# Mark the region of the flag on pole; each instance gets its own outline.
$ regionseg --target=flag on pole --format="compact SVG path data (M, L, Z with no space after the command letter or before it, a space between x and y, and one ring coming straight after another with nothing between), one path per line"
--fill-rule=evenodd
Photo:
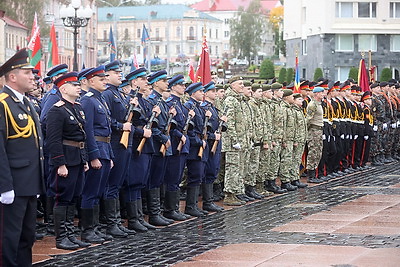
M300 93L300 78L298 57L296 54L295 63L295 72L294 89L293 93Z
M116 47L113 34L112 28L110 25L109 39L109 43L108 43L110 47L110 62L114 61L116 57Z
M48 68L50 68L59 64L58 48L56 34L54 23L53 21L50 32L50 38L48 46L49 57L48 64Z
M188 75L191 81L194 82L195 82L195 73L194 69L193 64L194 63L190 62L189 67L189 73Z
M131 70L130 70L131 72L139 68L139 64L138 64L136 56L136 52L134 52L133 55L131 65Z
M364 59L361 59L360 62L359 66L358 79L358 84L361 88L363 92L368 91L370 91L369 83L369 79Z
M204 85L210 82L211 80L210 60L209 55L209 50L207 45L206 36L203 37L202 50L201 55L199 59L199 63L198 68L196 73L196 77L197 77L195 82L200 82Z
M148 32L144 24L143 23L142 36L141 41L143 48L143 63L145 63L147 58L147 50L148 52L147 45L148 41L150 41L150 37Z
M30 39L28 45L28 50L30 58L30 62L32 66L40 71L41 67L40 66L40 62L42 55L41 50L40 35L40 31L39 27L37 23L37 15L35 12L34 22L32 28L31 38Z

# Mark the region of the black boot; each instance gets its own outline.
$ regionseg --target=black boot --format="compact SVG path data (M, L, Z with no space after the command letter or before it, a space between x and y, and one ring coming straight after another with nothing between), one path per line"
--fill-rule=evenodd
M81 211L81 225L82 229L81 234L81 240L86 242L93 243L102 243L106 240L102 238L97 235L96 234L94 230L94 210L92 209L86 209L82 208Z
M222 200L221 194L222 190L222 187L220 183L214 183L213 186L213 200L214 202L218 202L218 201Z
M179 198L180 192L178 191L166 191L165 196L165 200L164 204L165 206L164 211L163 213L164 217L171 219L175 221L183 221L189 218L185 215L179 212Z
M82 241L76 238L75 233L74 221L75 211L75 205L69 205L67 208L67 215L65 225L67 232L68 239L72 242L76 244L81 248L88 247L91 245L90 243Z
M67 229L65 223L66 223L67 213L67 206L57 206L53 208L54 222L54 228L56 236L56 247L60 249L69 250L74 250L80 247L76 244L70 241L67 234Z
M384 164L379 160L379 156L375 156L371 158L373 159L372 160L371 165L374 166L381 166Z
M283 189L276 185L275 180L267 180L266 190L274 193L279 194L285 193L288 191L285 189Z
M282 183L281 186L282 189L285 189L289 191L295 191L299 188L298 187L293 185L289 182L285 182L287 183Z
M308 173L308 182L311 183L319 183L323 182L323 181L317 178L316 177L316 171L314 170L309 170Z
M395 161L394 160L391 156L391 154L386 154L385 157L385 161L383 162L387 163L391 163Z
M140 199L136 201L138 215L138 219L140 223L148 229L150 230L154 230L157 229L156 227L150 224L144 220L144 215L142 207L142 199Z
M47 224L46 228L47 232L49 235L53 235L55 234L54 227L54 221L53 210L55 202L55 201L54 197L48 197L47 195L46 200L46 212L45 221Z
M299 179L297 180L295 180L291 182L291 184L298 187L299 188L304 188L308 186L308 184L302 183L301 183Z
M114 239L113 238L111 235L105 234L102 231L101 233L99 220L100 206L98 205L94 205L93 212L93 222L94 230L96 234L97 235L102 238L106 240L106 241L110 241Z
M118 228L122 231L128 234L129 235L134 235L137 233L133 230L131 230L125 227L122 223L122 214L121 210L120 199L118 199L120 198L116 199L116 206L117 224ZM126 206L124 206L124 212L126 213ZM127 214L125 217L125 219L127 218Z
M213 202L213 184L202 184L202 196L203 202L202 206L203 210L204 210L212 212L221 212L225 209L224 208L217 205Z
M206 215L202 212L200 210L198 207L198 199L200 186L195 186L189 187L189 186L185 189L187 189L186 204L185 209L185 213L196 217L202 217Z
M128 229L130 229L139 232L144 232L148 231L148 228L142 225L139 221L138 216L139 218L137 205L138 201L134 201L130 202L126 202L127 213L128 223Z
M148 206L149 218L149 223L156 226L166 226L171 224L171 223L163 219L160 215L161 210L160 209L160 188L154 188L148 191L148 197L147 202Z
M110 235L115 238L121 238L126 237L129 235L128 234L120 230L117 223L117 215L116 210L117 212L116 205L116 199L104 199L103 204L104 202L104 207L107 226L106 227L106 234Z
M256 199L261 199L264 198L255 191L255 187L250 185L245 185L245 194L250 197Z

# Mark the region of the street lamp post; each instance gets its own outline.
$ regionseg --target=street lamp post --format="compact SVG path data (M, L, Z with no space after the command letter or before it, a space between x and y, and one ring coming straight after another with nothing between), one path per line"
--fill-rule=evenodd
M74 50L73 67L73 71L78 71L77 47L78 29L79 28L87 26L93 12L89 6L85 7L82 7L81 0L72 0L70 5L68 7L64 6L60 9L60 16L63 21L64 27L72 27L74 30L73 34L74 36Z

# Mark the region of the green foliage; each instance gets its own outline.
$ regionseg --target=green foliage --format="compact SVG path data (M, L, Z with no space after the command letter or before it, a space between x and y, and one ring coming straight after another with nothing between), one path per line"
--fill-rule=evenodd
M287 76L287 72L286 68L281 68L279 74L278 78L278 82L281 83L285 82L287 77L285 76Z
M288 84L292 82L294 79L294 75L295 73L293 68L288 68L286 74L286 81Z
M265 59L262 63L260 67L259 76L262 79L270 79L275 77L275 74L273 62L271 60Z
M264 15L262 13L262 9L260 4L260 0L253 0L245 11L241 8L235 18L231 19L230 29L231 29L230 43L234 51L234 54L239 58L245 58L249 59L253 56L257 55L260 46L262 42L261 37L264 32L264 26L267 22Z
M250 65L250 67L248 69L249 73L250 72L256 73L255 72L257 68L257 66L255 65Z
M323 78L323 72L321 68L316 68L314 74L314 81L316 81L320 78Z
M358 80L358 68L354 67L352 67L351 69L350 67L348 78L352 78L353 79L356 81Z
M392 72L390 68L386 68L382 69L382 70L380 78L380 81L385 81L385 82L389 81L392 77Z

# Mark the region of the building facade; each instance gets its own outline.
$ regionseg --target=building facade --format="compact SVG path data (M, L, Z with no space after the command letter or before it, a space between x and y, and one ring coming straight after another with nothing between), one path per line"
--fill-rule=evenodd
M287 67L294 67L296 52L299 56L300 77L307 79L313 79L314 72L317 67L322 68L326 78L343 81L347 79L350 68L357 67L363 53L368 63L368 51L371 51L371 65L376 66L375 73L378 80L383 68L391 68L394 78L399 79L400 63L400 0L327 0L323 1L317 0L285 0L284 29L284 38L287 50Z

